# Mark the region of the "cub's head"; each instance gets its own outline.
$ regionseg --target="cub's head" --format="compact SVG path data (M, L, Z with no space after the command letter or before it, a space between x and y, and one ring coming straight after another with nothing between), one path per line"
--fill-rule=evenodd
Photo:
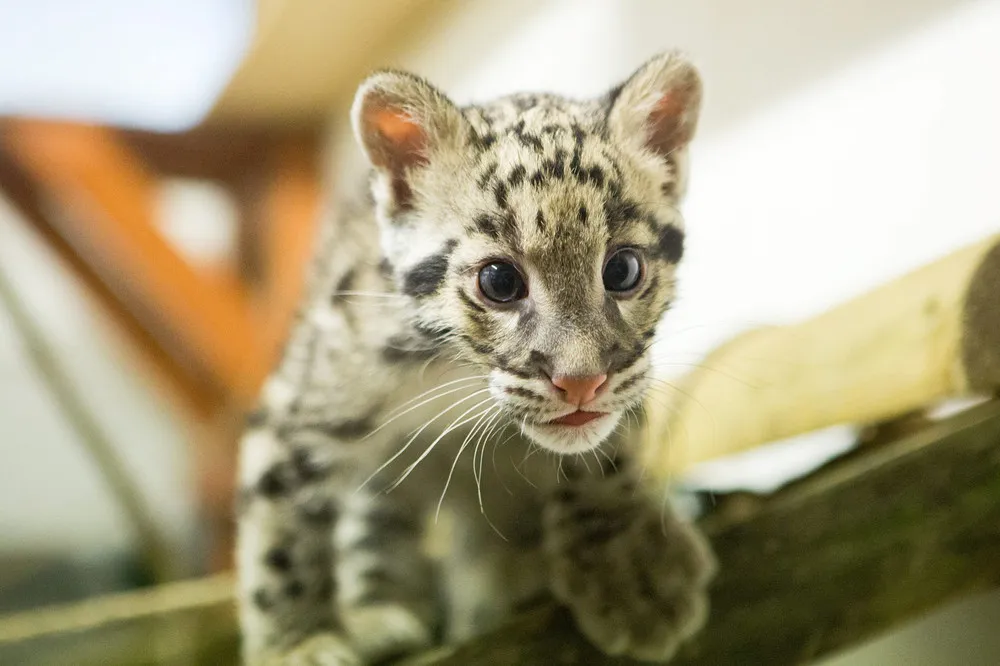
M459 107L421 78L393 71L374 74L361 85L352 110L356 136L374 168L373 189L383 253L401 292L412 299L415 328L488 372L490 392L500 410L538 444L557 453L578 453L596 447L613 431L626 409L637 406L647 385L648 351L657 323L674 298L675 268L682 256L684 235L678 204L686 186L686 148L695 131L702 89L695 67L674 53L651 59L622 84L596 100L576 101L549 95L514 95L488 104Z

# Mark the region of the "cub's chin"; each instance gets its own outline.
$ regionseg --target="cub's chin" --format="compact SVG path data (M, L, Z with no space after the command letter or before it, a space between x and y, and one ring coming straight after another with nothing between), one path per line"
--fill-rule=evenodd
M578 411L548 422L522 422L522 430L525 436L541 447L558 454L578 454L590 451L601 445L614 431L622 416L622 410L608 413Z

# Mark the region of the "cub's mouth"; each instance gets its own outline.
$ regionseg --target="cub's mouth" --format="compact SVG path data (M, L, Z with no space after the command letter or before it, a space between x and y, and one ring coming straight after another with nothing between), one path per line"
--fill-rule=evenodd
M608 416L607 412L595 412L582 410L578 410L571 413L547 422L543 425L557 425L577 427L581 426L603 417Z

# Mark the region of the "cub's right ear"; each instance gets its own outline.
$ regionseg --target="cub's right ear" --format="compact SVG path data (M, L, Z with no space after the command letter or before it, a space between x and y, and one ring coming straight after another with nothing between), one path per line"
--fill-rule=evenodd
M402 72L384 71L372 75L362 83L356 95L352 110L352 120L356 139L381 177L386 179L394 208L404 210L410 208L413 202L412 173L428 163L437 151L460 148L465 122L458 108L443 94L420 77Z
M684 149L694 136L699 115L702 93L701 80L696 67L678 52L668 52L654 57L641 66L626 82L612 92L612 104L608 117L609 128L619 141L632 142L665 160L675 151Z

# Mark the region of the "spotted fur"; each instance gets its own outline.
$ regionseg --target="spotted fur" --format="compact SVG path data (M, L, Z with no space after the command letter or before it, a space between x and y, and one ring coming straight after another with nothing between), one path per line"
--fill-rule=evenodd
M675 294L675 269L684 252L683 222L678 207L686 186L686 155L700 104L700 82L693 67L676 53L647 61L629 80L598 99L577 101L553 95L515 94L488 104L459 107L423 79L403 72L378 72L361 84L352 113L356 135L372 166L369 203L324 225L304 302L280 365L267 383L241 443L239 564L244 656L250 664L362 664L428 646L440 633L457 639L484 630L520 603L547 588L572 610L582 630L605 652L664 660L701 625L712 558L698 534L669 515L639 482L623 415L638 407L648 383L650 340ZM607 415L575 428L550 423L578 409L566 401L552 378L604 375L609 379L586 409ZM421 547L423 517L445 503L457 524L445 574L438 577ZM502 306L487 299L477 286L479 270L492 260L514 263L527 284L527 297ZM601 278L606 260L619 248L631 248L642 260L641 282L629 293L608 292ZM441 605L437 581L443 580L448 603ZM593 472L579 454L593 455Z

